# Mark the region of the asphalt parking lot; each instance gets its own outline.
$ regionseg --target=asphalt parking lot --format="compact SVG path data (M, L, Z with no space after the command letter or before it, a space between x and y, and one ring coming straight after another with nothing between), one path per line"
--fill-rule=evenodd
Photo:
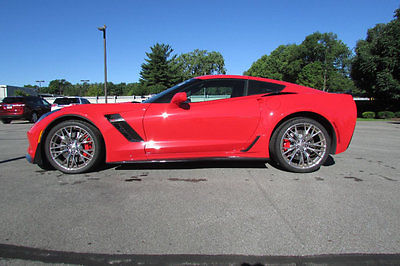
M224 257L232 254L250 256L298 256L333 254L392 254L393 261L399 262L400 239L400 122L357 122L352 143L346 152L332 157L319 171L309 174L296 174L284 172L264 163L229 163L225 162L179 163L149 165L145 164L107 167L98 172L76 175L65 175L57 171L45 171L27 162L24 157L27 147L26 132L32 124L16 121L9 125L0 124L0 264L16 264L36 261L66 263L72 263L91 258L104 262L104 256L118 262L129 261L125 254L142 255L142 261L157 259L146 255L166 254L180 262L200 257L187 255L223 255L214 257L215 261L243 260L243 257ZM244 257L253 262L262 261L261 257ZM64 259L76 256L77 261Z

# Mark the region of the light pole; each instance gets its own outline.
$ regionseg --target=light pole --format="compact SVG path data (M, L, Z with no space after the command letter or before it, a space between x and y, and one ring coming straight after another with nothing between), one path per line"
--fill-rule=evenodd
M82 84L84 85L90 81L88 80L79 80L84 83ZM80 95L78 96L82 96L81 93L81 89L79 93Z
M107 72L106 55L106 25L102 26L104 27L98 27L98 31L99 30L103 32L104 51L104 78L105 80L104 85L105 99L105 103L107 103Z
M39 83L39 93L41 90L41 83L46 82L43 80L38 80L35 82Z

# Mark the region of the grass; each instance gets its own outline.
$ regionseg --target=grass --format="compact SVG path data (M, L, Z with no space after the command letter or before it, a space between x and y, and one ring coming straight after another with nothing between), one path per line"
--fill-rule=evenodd
M396 119L386 119L370 118L357 118L357 121L393 121Z

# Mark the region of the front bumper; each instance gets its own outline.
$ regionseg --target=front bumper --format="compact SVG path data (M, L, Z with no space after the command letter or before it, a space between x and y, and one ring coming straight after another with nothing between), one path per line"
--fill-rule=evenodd
M33 163L33 161L32 157L28 154L27 153L25 157L26 159L29 163Z

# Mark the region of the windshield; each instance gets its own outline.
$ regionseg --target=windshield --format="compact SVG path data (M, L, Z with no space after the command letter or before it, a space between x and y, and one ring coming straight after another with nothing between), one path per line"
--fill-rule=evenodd
M199 81L196 79L189 79L161 92L144 101L144 103L169 103L173 95L182 90L183 88L184 87L197 81Z
M3 99L3 103L10 104L15 103L19 103L24 102L23 98L21 97L7 97Z
M54 101L55 104L64 105L74 104L73 103L79 104L79 99L77 98L58 98Z

